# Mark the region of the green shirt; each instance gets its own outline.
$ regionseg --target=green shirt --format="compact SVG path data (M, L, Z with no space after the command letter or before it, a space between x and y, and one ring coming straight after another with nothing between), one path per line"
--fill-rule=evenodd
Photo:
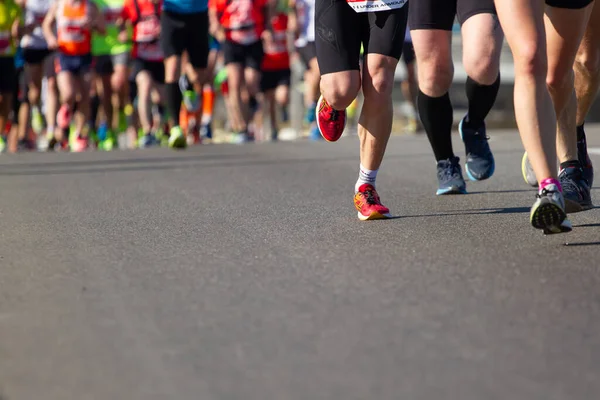
M20 7L12 0L0 1L0 57L10 57L15 56L17 39L12 37L11 33L12 25L16 20L20 20L22 16Z
M131 48L130 44L120 42L118 38L119 30L115 22L120 18L125 0L93 0L104 18L107 34L103 36L96 33L92 34L92 54L97 56L100 55L115 55L127 52L129 52Z

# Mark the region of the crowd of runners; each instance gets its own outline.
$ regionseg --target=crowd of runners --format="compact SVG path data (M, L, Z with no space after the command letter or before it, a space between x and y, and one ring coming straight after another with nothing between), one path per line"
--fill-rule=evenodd
M295 58L305 64L304 99L309 137L335 142L343 135L349 115L360 93L364 100L357 120L360 149L360 164L354 199L360 220L389 218L391 214L376 192L376 179L392 129L393 108L392 99L397 63L403 54L408 78L401 86L429 140L437 165L438 195L467 193L461 165L452 147L453 110L448 92L453 79L452 29L456 19L461 28L468 111L458 124L466 155L464 170L471 181L482 181L493 176L496 164L487 137L485 120L493 106L500 86L500 53L505 36L513 55L515 75L514 95L516 120L525 150L521 167L526 181L539 190L531 212L531 224L547 233L569 232L572 228L566 214L590 209L593 169L587 153L584 122L600 84L600 7L588 0L319 0L0 0L0 127L7 127L2 137L10 151L35 147L81 151L91 148L110 150L117 146L119 133L134 136L137 147L161 145L182 148L210 137L216 95L223 96L232 141L276 140L281 122L289 118L291 63ZM416 130L415 117L410 125Z

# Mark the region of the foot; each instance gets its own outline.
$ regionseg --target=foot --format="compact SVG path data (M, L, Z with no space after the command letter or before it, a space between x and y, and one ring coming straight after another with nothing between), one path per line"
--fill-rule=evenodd
M583 125L577 128L581 132L578 132L578 136L580 139L577 143L578 154L578 158L583 168L583 178L587 181L589 188L593 187L594 172L592 163L587 150L587 145L586 138Z
M307 108L304 120L307 124L311 124L315 122L316 114L316 107L317 105L318 104L314 103L307 107Z
M489 146L485 123L477 129L470 128L465 120L466 116L459 122L459 133L465 145L466 157L466 163L465 167L467 175L471 181L478 181L488 179L493 175L495 168L495 163L493 155Z
M337 141L342 136L346 123L346 110L341 111L333 109L321 95L316 108L316 117L318 129L325 140L332 142Z
M168 141L168 145L172 148L183 149L187 147L187 141L185 136L183 132L179 126L174 126L170 131L170 135Z
M591 209L593 206L591 198L590 188L587 182L583 176L583 172L582 168L576 167L568 167L561 170L559 176L559 180L562 187L565 204L565 211L568 213L574 213Z
M530 218L530 222L534 228L543 230L544 234L553 234L569 232L573 229L565 211L565 204L563 196L556 184L550 184L540 190L536 196L537 198L531 209Z
M460 160L457 156L450 159L437 161L437 175L439 187L436 193L437 195L456 194L466 194L466 184L463 178L460 164Z
M87 136L77 135L78 136L74 137L70 145L71 145L71 151L74 152L82 152L86 151L89 145L89 141Z
M57 114L57 125L62 129L68 129L70 124L71 118L71 111L68 105L64 104L65 105L62 105Z
M370 184L362 184L354 197L354 203L358 213L358 217L360 221L391 218L390 211L388 208L382 205L378 194L374 187Z
M44 119L38 107L32 107L31 114L31 120L32 128L37 135L41 133L44 128Z
M522 158L521 169L523 177L526 183L531 186L537 188L538 186L537 177L536 179L535 173L528 159L527 151L525 152Z
M141 148L147 148L151 147L156 146L160 143L159 142L155 135L151 133L150 133L143 135L139 138L138 143L138 147Z
M312 141L319 141L323 140L323 137L320 132L318 127L316 126L315 126L310 130L309 135L309 139Z
M109 130L106 134L106 137L98 143L98 149L106 151L111 151L118 147L118 141L117 137L113 132Z

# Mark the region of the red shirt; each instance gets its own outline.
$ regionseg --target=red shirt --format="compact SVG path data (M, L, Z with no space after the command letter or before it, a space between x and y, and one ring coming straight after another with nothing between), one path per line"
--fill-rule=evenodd
M133 57L149 61L154 61L159 62L163 60L164 56L159 44L160 28L160 15L163 1L161 0L155 3L151 0L125 0L121 17L125 20L131 21L133 25L133 46L132 53Z
M245 45L254 43L259 40L264 29L264 20L263 11L266 6L266 0L209 0L209 8L215 10L217 13L220 23L226 31L226 40Z
M272 41L264 43L264 56L262 64L262 70L267 71L277 71L290 69L290 59L287 44L287 35L288 17L286 13L281 13L272 17L271 22L273 30L273 37Z

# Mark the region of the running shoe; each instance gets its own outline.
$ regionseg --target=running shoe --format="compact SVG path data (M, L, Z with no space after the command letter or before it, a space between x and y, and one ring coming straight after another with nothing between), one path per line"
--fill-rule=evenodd
M71 142L70 144L72 153L73 152L83 152L87 150L89 145L89 141L87 136L83 136L80 134L76 136L75 136Z
M344 131L346 123L346 110L341 111L333 109L327 102L321 94L316 109L316 119L319 130L324 139L330 142L335 142L341 137Z
M531 209L530 218L530 222L534 228L543 230L545 235L569 232L573 229L565 211L565 204L563 196L556 184L549 184L539 191L537 198Z
M233 144L243 144L248 142L249 141L249 137L248 133L244 132L238 132L236 133L232 133L230 138L230 142Z
M118 147L118 139L117 137L112 130L107 130L106 134L104 139L99 141L98 144L98 149L101 150L107 151L111 151Z
M584 177L582 168L578 167L568 167L561 170L559 176L559 180L562 187L565 204L565 211L568 213L574 213L591 209L593 206L591 198L590 188Z
M185 107L189 112L194 113L198 111L200 107L200 101L199 97L194 90L186 90L183 94L183 100Z
M577 143L578 154L578 158L581 163L583 170L583 177L587 180L589 188L593 187L594 174L593 167L592 163L587 150L587 145L585 133L583 125L578 128L578 137L579 139Z
M320 132L318 127L316 126L315 126L310 130L309 135L309 139L312 141L322 141L323 139L323 137Z
M0 135L0 153L4 152L6 149L6 140L4 136Z
M535 173L528 159L527 151L525 152L522 158L521 168L523 177L526 183L531 186L537 188L538 186L537 177L536 179Z
M465 170L470 180L477 181L488 179L493 175L495 168L495 163L493 155L489 146L485 123L477 129L469 128L465 122L466 116L460 121L458 129L465 146L466 158Z
M149 134L142 135L138 141L138 147L141 148L147 148L159 145L159 142L155 135L151 133L147 133Z
M170 135L168 141L168 145L172 148L183 149L187 147L187 141L186 137L183 132L179 126L174 126L170 131Z
M390 210L381 204L381 201L379 196L373 185L369 184L362 184L354 197L354 201L355 207L358 213L358 217L361 221L391 218Z
M72 114L70 109L68 105L64 104L65 105L62 105L57 114L57 125L62 129L68 129L71 121Z
M31 122L33 131L38 135L43 131L44 125L44 119L38 107L34 106L31 110Z
M460 164L460 160L457 156L450 159L437 161L437 177L439 186L436 195L459 194L466 194L466 184L463 178Z

